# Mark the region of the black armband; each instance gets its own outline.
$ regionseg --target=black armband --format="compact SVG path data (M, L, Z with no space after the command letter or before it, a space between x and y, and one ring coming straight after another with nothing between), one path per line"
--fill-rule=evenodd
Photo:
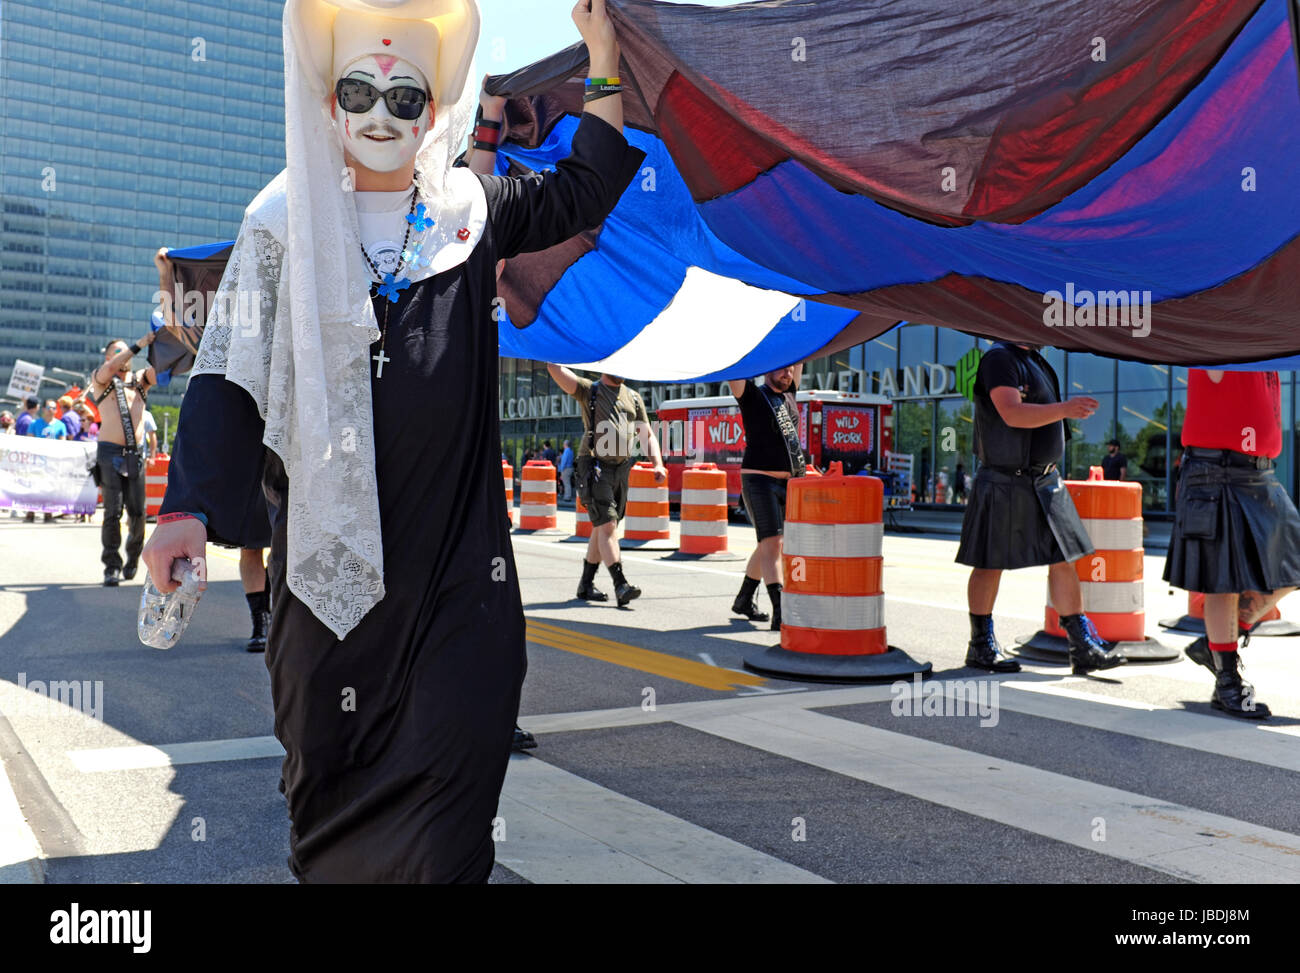
M138 354L143 350L137 343L133 343L128 347L133 356Z

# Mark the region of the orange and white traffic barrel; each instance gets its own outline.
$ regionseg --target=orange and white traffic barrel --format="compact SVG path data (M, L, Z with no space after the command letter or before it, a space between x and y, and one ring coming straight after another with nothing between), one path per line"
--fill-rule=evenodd
M578 539L588 539L592 534L592 527L588 509L580 496L576 496L575 503L575 528L573 538Z
M682 554L707 555L728 552L728 517L727 474L712 463L696 463L683 471L680 502L679 549Z
M883 606L883 482L875 477L844 476L841 464L834 462L826 475L791 479L788 483L782 559L784 579L780 646L752 653L744 659L746 668L787 677L852 681L891 678L930 671L931 663L918 663L901 650L887 645Z
M520 505L520 518L519 529L527 531L546 531L557 530L557 495L554 465L546 460L529 460L522 470Z
M1176 619L1166 619L1159 622L1161 626L1172 631L1202 635L1206 634L1204 618L1204 593L1188 592L1188 606L1186 614ZM1263 618L1251 634L1252 638L1259 636L1274 637L1300 634L1300 625L1283 617L1275 605Z
M647 549L676 549L671 537L668 487L666 479L663 483L656 482L653 471L655 466L647 460L635 463L629 474L627 501L623 523L623 535L620 540L620 548Z
M513 527L515 520L515 515L513 505L513 468L507 461L501 460L502 471L504 486L505 501L509 520Z
M155 519L160 511L166 489L170 458L168 454L158 453L146 465L145 491L146 495L146 519Z
M1100 467L1092 467L1087 481L1064 481L1095 551L1074 562L1082 597L1082 607L1102 640L1119 647L1129 661L1167 661L1177 659L1181 652L1146 636L1142 499L1141 484L1130 481L1104 481ZM1056 609L1052 604L1049 585L1043 629L1028 639L1017 640L1016 651L1022 655L1044 657L1054 662L1068 659L1069 644Z

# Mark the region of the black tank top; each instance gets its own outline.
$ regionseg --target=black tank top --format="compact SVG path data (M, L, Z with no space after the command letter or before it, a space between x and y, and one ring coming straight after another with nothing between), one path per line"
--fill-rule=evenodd
M745 432L746 445L741 464L746 469L789 472L801 476L805 470L805 462L799 442L799 415L795 394L798 386L792 385L785 393L781 393L747 380L744 391L738 401Z

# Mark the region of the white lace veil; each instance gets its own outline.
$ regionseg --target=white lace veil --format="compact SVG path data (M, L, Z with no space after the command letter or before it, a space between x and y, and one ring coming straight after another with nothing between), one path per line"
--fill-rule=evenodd
M471 51L477 38L478 12L472 0L288 0L284 18L286 168L250 204L208 320L193 374L220 374L249 391L266 423L264 441L283 460L289 480L286 572L288 587L342 640L384 596L384 564L375 473L369 347L380 335L369 294L372 275L363 257L351 183L328 102L331 91L320 71L320 33L307 25L301 8L334 5L390 18L419 17L459 4L473 12ZM456 267L467 260L482 235L487 211L481 185L469 169L452 167L477 105L476 74L466 57L460 88L435 103L435 123L416 155L417 188L435 225L419 237L427 264L407 272L413 281Z

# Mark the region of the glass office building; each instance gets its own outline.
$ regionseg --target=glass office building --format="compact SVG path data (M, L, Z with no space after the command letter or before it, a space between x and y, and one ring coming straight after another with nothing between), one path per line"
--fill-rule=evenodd
M959 362L974 349L987 350L993 342L931 325L907 324L864 344L805 363L803 387L883 394L893 399L894 451L912 455L915 480L924 486L924 500L936 500L933 484L945 473L951 484L958 464L974 475L972 403L958 392ZM1071 421L1072 436L1063 459L1066 478L1086 480L1089 467L1100 463L1108 439L1117 438L1127 459L1128 478L1142 484L1144 510L1155 515L1171 513L1187 390L1187 368L1117 361L1088 354L1045 349L1043 353L1058 373L1064 395L1088 395L1100 401L1099 410L1087 421ZM581 435L581 419L538 362L501 360L501 408L503 448L513 464L527 447ZM1277 462L1277 475L1294 499L1297 489L1295 437L1297 425L1295 373L1283 372L1282 383L1283 451ZM629 380L642 394L650 411L665 397L726 394L725 387L647 385Z
M1 0L0 5L0 347L0 379L5 385L15 357L45 366L47 376L66 378L57 368L83 375L100 359L108 338L137 338L146 330L158 281L153 255L161 245L174 248L233 238L246 205L284 165L282 0L173 0L160 4L131 0ZM181 380L155 397L173 405L185 383Z

